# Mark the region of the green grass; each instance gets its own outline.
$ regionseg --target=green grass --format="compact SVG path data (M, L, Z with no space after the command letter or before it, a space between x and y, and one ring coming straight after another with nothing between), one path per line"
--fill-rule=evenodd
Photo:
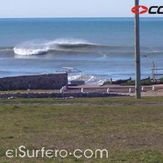
M19 162L24 163L50 163L54 162L59 163L72 163L76 162L87 163L163 163L163 97L158 97L156 98L144 98L138 101L133 98L97 98L75 99L69 99L65 100L61 99L26 99L0 100L0 163L15 163ZM104 148L109 150L109 159L89 159L87 160L83 158L78 160L72 157L65 159L58 159L54 160L46 159L23 159L18 158L12 159L7 159L5 156L6 149L18 148L20 145L24 145L30 149L38 149L42 147L57 149L66 149L72 151L77 148L84 149L91 149Z

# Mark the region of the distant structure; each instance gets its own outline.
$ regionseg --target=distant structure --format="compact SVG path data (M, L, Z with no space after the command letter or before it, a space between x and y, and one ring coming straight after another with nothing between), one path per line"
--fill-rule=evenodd
M36 75L26 76L10 77L0 78L0 90L4 91L11 90L27 90L34 89L32 90L44 89L48 90L53 89L60 89L64 86L67 86L68 84L68 77L67 73L59 73L57 74L50 74Z
M153 60L152 69L152 79L154 82L158 80L156 79L159 79L159 77L163 77L163 68L157 68L157 66L155 62Z
M152 80L155 81L156 81L156 77L157 71L155 62L153 60L152 71Z

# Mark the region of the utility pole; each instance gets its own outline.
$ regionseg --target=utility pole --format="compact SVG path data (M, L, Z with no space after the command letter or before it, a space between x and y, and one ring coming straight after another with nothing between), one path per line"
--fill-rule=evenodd
M155 78L156 72L156 66L154 61L153 61L152 74L152 78L155 83L156 80L156 76Z
M135 35L135 65L136 71L135 82L136 96L135 94L136 98L136 99L140 99L141 97L141 73L140 58L140 34L139 27L140 29L139 24L139 14L135 14L135 21L134 25ZM139 0L135 0L135 6L139 6Z

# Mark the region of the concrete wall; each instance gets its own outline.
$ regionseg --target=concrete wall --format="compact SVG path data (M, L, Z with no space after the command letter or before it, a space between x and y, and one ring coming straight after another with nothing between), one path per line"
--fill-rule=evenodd
M12 77L0 78L0 90L19 90L36 89L59 89L68 84L68 77L66 73L61 73L63 74L52 74L38 75L24 76Z

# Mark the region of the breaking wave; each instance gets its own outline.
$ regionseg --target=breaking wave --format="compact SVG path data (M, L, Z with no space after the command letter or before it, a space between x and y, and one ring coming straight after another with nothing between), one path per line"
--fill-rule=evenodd
M80 40L68 39L70 40L63 39L59 39L57 40L44 42L36 41L25 42L19 45L18 45L13 49L15 54L20 55L35 55L44 54L53 51L72 51L77 50L81 48L91 47L95 46L99 46L98 45L90 42L88 42L84 40Z
M20 44L14 47L10 47L0 48L0 52L5 54L6 53L13 53L17 55L18 56L25 56L40 55L50 53L56 53L61 52L70 54L71 53L76 53L81 54L79 53L90 54L105 54L105 58L107 54L110 54L115 55L113 54L129 55L134 54L134 48L130 46L110 46L110 45L94 43L86 40L78 39L55 39L57 40L49 41L42 41L38 40L28 41ZM141 51L142 55L144 55L163 54L163 48L161 47L155 48L145 47L141 47Z

